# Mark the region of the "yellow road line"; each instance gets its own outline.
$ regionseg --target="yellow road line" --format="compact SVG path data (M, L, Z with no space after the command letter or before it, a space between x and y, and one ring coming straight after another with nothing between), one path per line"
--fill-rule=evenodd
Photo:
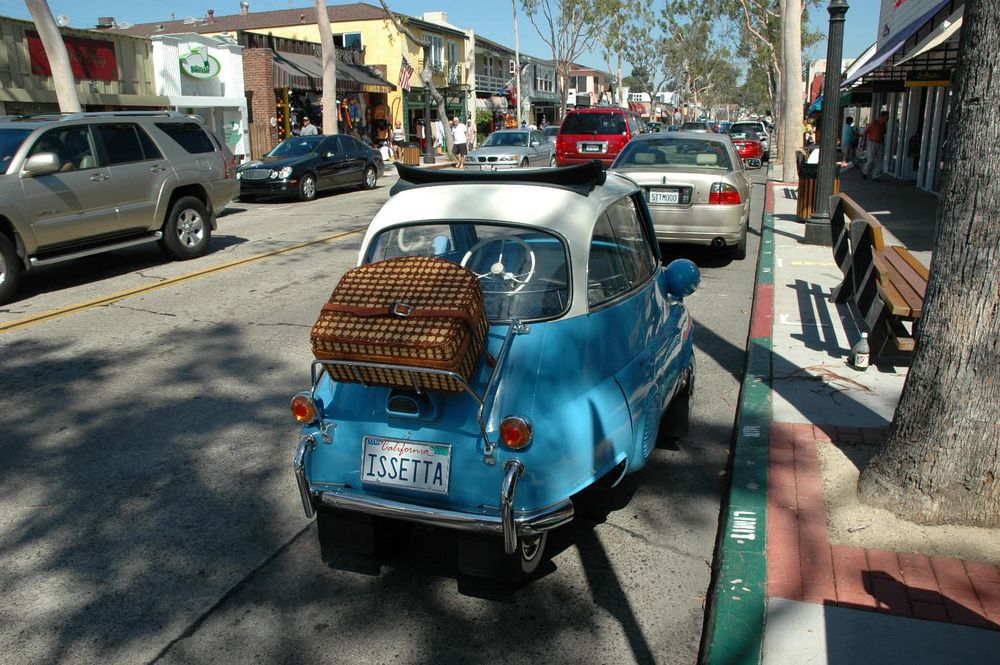
M263 253L171 278L152 284L123 291L96 299L86 301L0 324L0 335L95 307L105 306L138 295L227 270L278 255L295 251L315 245L333 241L363 232L366 228L359 228L281 249Z

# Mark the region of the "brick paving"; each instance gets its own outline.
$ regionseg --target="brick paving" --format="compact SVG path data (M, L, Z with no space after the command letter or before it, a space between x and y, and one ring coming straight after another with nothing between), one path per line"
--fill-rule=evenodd
M816 426L797 423L773 423L771 427L767 520L768 596L882 612L898 615L1000 630L1000 567L981 562L830 544L816 443L826 441L881 443L885 436L885 429Z

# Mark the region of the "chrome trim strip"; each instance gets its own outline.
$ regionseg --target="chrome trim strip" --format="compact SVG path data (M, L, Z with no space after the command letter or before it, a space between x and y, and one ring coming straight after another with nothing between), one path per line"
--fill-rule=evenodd
M311 499L309 482L305 470L305 460L307 452L316 445L313 436L308 434L301 437L294 459L294 471L306 518L312 518L314 515L314 510Z
M505 551L509 556L517 550L517 533L514 515L514 504L517 482L523 473L524 467L523 463L517 459L510 459L505 464L505 472L500 495L501 517Z
M157 231L151 235L132 240L104 246L96 247L81 251L50 258L40 259L32 256L29 261L31 267L38 267L53 264L102 253L149 243L161 240L163 235L161 231Z
M495 514L477 514L417 505L369 495L361 495L352 490L338 491L320 491L314 495L326 506L394 519L459 530L503 535L502 516ZM513 518L515 530L518 537L537 535L565 524L573 519L574 509L570 499L553 506L520 514L515 512Z

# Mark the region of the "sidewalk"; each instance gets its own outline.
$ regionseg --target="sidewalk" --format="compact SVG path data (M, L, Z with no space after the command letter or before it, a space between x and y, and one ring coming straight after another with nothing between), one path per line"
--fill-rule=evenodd
M916 526L857 503L854 491L858 472L883 439L905 379L905 368L875 368L862 373L847 366L846 357L860 335L848 307L830 304L827 296L842 278L828 247L802 245L803 225L795 219L794 185L769 181L747 370L733 462L732 487L720 544L719 569L709 622L707 662L787 665L799 663L878 664L1000 663L1000 530ZM886 241L906 245L929 264L937 199L889 178L872 184L850 170L842 176L842 188L887 226L894 238Z

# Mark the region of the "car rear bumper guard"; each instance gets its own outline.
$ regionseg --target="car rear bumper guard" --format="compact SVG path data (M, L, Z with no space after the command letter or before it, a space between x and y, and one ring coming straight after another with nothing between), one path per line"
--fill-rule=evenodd
M516 552L519 537L537 535L571 521L574 515L573 504L569 499L548 507L529 511L516 511L514 507L517 484L524 471L524 465L520 460L512 459L506 462L500 490L500 512L472 513L425 506L364 494L350 488L340 487L321 490L310 485L306 470L306 458L316 444L311 435L304 435L300 441L294 460L294 471L306 517L311 518L315 514L314 501L329 507L394 519L459 530L502 535L507 555Z

